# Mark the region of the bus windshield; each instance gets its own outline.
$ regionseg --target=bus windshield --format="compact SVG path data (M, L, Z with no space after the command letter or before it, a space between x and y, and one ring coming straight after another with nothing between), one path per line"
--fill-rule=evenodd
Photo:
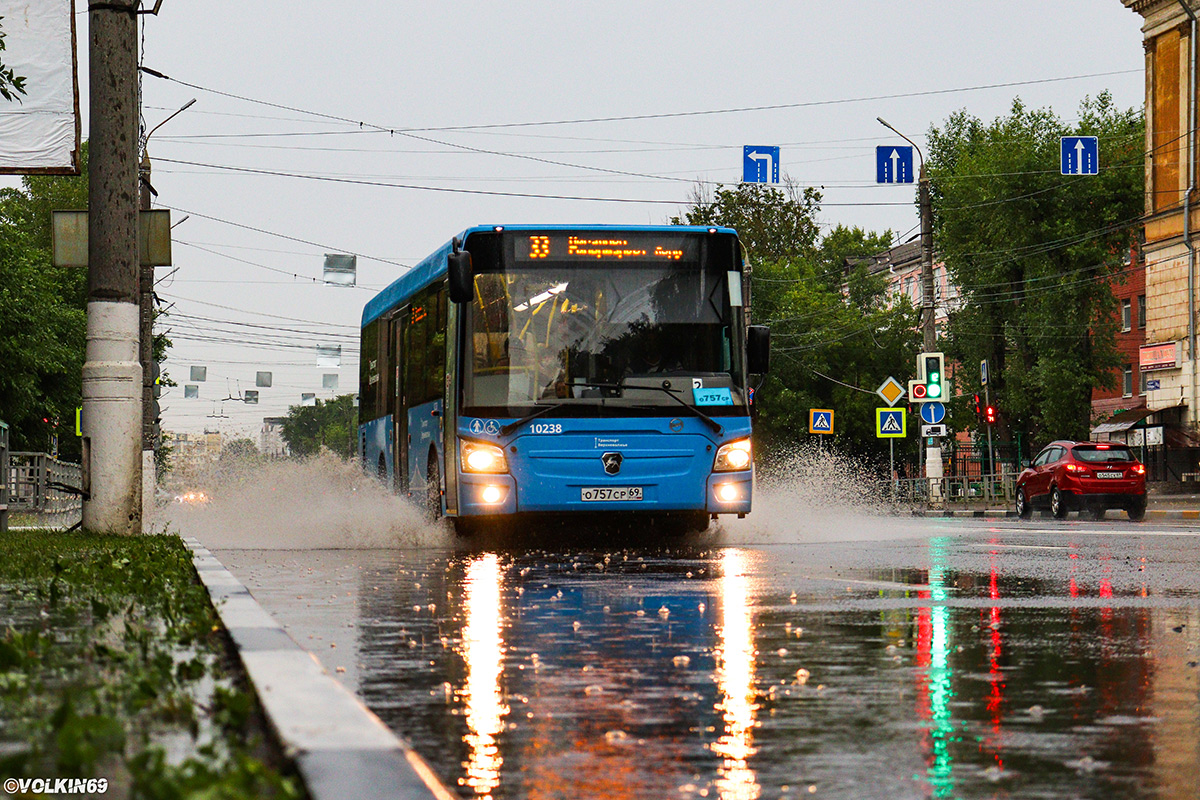
M637 252L612 259L511 259L508 268L475 275L476 298L466 315L466 359L463 384L463 408L516 417L546 404L579 407L579 414L604 406L636 408L679 406L664 387L689 404L695 403L694 388L713 390L705 405L709 414L745 413L740 340L736 336L730 282L739 282L732 290L740 306L740 271L730 265L702 264L691 248L673 249L674 257L658 258Z

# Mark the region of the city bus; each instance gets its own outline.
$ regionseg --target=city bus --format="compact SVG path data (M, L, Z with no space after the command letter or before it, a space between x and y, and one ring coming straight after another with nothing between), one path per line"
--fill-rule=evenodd
M728 228L676 226L520 226L471 227L415 266L366 303L362 317L359 446L364 468L424 506L431 519L448 516L464 534L495 521L530 516L615 515L661 519L690 529L704 529L719 514L745 515L751 510L753 481L752 422L753 380L765 374L769 363L769 329L749 323L747 266L736 232Z

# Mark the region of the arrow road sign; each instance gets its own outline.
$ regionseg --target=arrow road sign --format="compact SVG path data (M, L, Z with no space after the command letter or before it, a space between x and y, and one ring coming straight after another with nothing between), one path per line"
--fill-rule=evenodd
M909 146L877 146L876 151L877 177L877 183L914 183L913 156L913 148Z
M832 434L834 413L833 409L810 409L809 422L809 433Z
M1094 136L1062 136L1060 140L1060 172L1064 175L1097 175L1099 170L1098 138Z
M922 404L920 414L923 422L931 425L939 423L945 418L945 405L940 402L929 402Z
M900 408L876 408L876 438L902 438L906 436L906 416L904 410Z
M780 148L776 146L744 146L743 171L743 182L752 183L779 183L779 156Z

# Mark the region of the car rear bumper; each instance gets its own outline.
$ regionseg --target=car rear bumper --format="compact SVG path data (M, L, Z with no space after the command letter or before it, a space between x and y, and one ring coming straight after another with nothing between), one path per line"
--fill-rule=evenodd
M1080 493L1069 491L1063 491L1063 497L1069 510L1078 510L1098 508L1128 509L1146 506L1146 495L1142 493Z

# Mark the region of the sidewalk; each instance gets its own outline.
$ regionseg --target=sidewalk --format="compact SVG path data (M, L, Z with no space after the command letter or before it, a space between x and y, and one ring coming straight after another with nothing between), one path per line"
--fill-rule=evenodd
M931 509L920 507L911 507L912 516L931 518L1016 518L1017 514L1011 503L1006 504L1000 499L989 501L975 499L944 504L944 509ZM1200 494L1162 494L1151 491L1148 498L1146 520L1200 520ZM1114 509L1108 516L1114 519L1124 517L1124 513Z

